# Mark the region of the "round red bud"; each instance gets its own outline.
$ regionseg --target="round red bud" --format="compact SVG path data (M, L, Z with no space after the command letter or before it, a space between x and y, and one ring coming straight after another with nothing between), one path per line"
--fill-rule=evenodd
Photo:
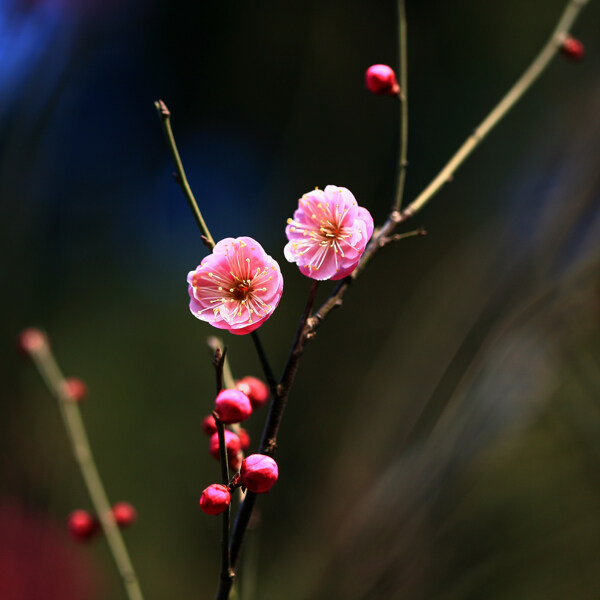
M240 450L236 455L228 457L228 461L229 467L232 471L237 472L239 471L243 460L243 454Z
M366 72L365 77L365 83L368 90L373 93L379 95L397 95L400 91L394 70L389 66L381 64L377 64L369 67Z
M248 449L250 445L250 437L247 431L241 427L237 430L237 434L240 440L241 448L244 451L248 450Z
M211 436L217 431L217 427L213 415L208 415L203 419L202 424L202 429L206 435Z
M202 492L199 503L202 510L204 512L211 515L218 515L225 511L231 502L231 495L229 490L225 485L219 484L212 484Z
M64 384L64 390L67 396L72 400L77 402L81 402L86 396L87 398L88 391L87 387L83 381L78 378L73 377L65 379Z
M27 328L20 333L18 339L18 347L21 353L28 355L40 351L46 343L46 338L42 331L36 328Z
M246 376L237 382L236 387L250 398L253 409L257 409L260 408L266 404L269 397L269 388L264 382L257 378L252 376Z
M224 432L226 449L229 459L235 457L241 449L241 444L239 436L232 431L226 430ZM218 431L211 436L209 446L209 451L212 456L218 460L220 459L219 446L219 440Z
M218 414L221 421L226 424L242 422L252 414L252 406L250 400L247 395L236 389L225 389L220 392L216 398L215 403L215 409Z
M271 457L260 454L252 454L243 460L240 473L242 484L252 492L257 493L265 493L270 490L277 480L278 476L278 468L277 464Z
M569 35L568 35L563 39L561 47L561 51L565 57L572 61L576 62L582 60L584 56L585 52L583 43L579 40Z
M133 524L137 519L137 513L134 507L129 502L122 501L113 505L112 512L114 518L117 525L124 528Z
M68 528L70 535L73 540L82 542L87 541L94 537L99 530L99 523L96 517L87 511L85 510L76 510L69 515L68 520Z

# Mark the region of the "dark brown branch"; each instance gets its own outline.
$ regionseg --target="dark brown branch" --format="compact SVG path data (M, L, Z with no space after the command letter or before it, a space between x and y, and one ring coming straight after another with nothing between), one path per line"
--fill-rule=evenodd
M230 552L229 548L230 506L222 514L222 532L221 547L222 555L220 581L233 583L234 573L231 567ZM223 485L228 486L229 480L228 458L225 437L225 431L224 426L217 411L213 411L213 417L216 423L219 441L219 454L221 470L221 479ZM214 354L213 365L215 369L216 379L216 387L217 395L223 388L223 368L226 356L227 348L221 350L218 346Z

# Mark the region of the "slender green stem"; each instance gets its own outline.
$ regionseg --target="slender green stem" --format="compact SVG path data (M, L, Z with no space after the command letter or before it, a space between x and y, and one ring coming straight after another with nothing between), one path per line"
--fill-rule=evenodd
M398 14L398 36L400 89L399 96L400 107L399 130L399 159L395 200L392 210L399 211L402 205L407 164L408 120L408 101L407 78L407 34L405 4L404 0L398 0L397 8Z
M33 360L47 386L57 401L62 419L69 438L74 456L79 466L92 503L102 526L110 550L122 579L129 600L144 600L136 574L120 531L114 519L109 501L102 481L94 461L78 404L70 398L66 391L65 380L47 342L43 347L31 354Z
M216 245L205 222L194 196L186 176L175 141L170 122L170 111L162 100L155 101L155 106L159 114L173 160L175 164L177 177L177 182L182 189L191 209L197 223L202 232L206 245L211 249Z

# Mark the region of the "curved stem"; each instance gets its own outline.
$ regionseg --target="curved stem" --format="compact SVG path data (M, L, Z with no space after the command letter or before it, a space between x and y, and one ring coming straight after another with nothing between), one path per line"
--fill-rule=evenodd
M65 379L47 343L37 351L31 353L32 358L47 386L58 402L59 410L71 444L73 453L81 472L91 500L104 532L110 550L122 579L129 600L144 600L136 574L120 531L114 519L109 501L99 473L95 464L81 415L78 403L70 398L66 391Z
M395 200L392 210L399 211L402 205L407 164L408 117L407 66L407 34L405 4L404 0L398 0L397 11L398 9L398 35L400 91L399 96L400 108L399 131L399 160Z
M200 211L187 179L175 141L170 122L170 111L162 100L155 101L155 106L159 114L169 147L176 169L176 180L182 189L192 211L194 217L203 234L205 244L211 249L216 245Z

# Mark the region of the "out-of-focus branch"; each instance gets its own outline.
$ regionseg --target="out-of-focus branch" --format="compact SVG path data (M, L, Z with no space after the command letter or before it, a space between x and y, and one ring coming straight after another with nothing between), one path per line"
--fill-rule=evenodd
M38 348L30 352L33 361L50 391L56 398L62 419L70 441L73 453L81 472L91 500L105 535L110 550L122 579L129 600L144 600L136 574L120 531L115 521L104 486L96 466L81 415L78 403L69 396L65 379L54 357L47 340Z

